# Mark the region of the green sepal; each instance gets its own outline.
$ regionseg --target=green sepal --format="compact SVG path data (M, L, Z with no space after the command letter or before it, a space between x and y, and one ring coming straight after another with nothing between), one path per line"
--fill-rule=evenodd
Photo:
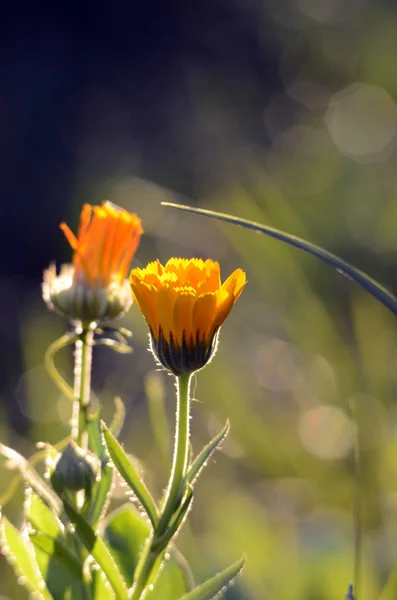
M76 534L89 553L103 571L118 600L128 600L128 591L125 583L114 561L112 556L104 542L94 531L85 518L77 512L73 506L64 497L64 505L65 511L70 520L74 524Z
M107 448L110 456L114 464L121 476L133 492L145 510L153 526L156 527L158 520L158 511L155 503L148 489L142 480L136 468L114 436L102 421L102 429Z
M180 598L179 600L211 600L224 590L228 586L229 586L242 569L245 561L244 557L238 561L211 578Z
M198 476L212 454L219 445L225 438L228 434L230 429L230 423L228 419L224 427L203 449L193 461L189 467L187 472L186 479L192 485L194 481Z
M39 598L46 600L52 600L52 596L47 589L36 560L34 550L27 536L23 536L3 515L0 522L1 532L1 541L2 551L14 569L19 581L28 592L37 594Z
M163 205L206 216L220 220L239 226L250 229L258 233L264 234L284 242L300 249L318 258L323 262L334 268L342 275L349 279L353 280L378 300L392 312L397 316L397 298L388 290L371 277L334 254L315 244L298 237L259 223L227 214L209 210L197 208L171 203L162 202Z
M151 532L151 528L149 522L141 516L137 509L131 504L125 504L109 515L104 534L104 538L128 586L132 585L135 570L144 544ZM154 585L153 590L147 593L147 600L176 600L193 587L193 580L189 566L183 556L175 549L171 549L169 553L169 559L165 561L162 569Z

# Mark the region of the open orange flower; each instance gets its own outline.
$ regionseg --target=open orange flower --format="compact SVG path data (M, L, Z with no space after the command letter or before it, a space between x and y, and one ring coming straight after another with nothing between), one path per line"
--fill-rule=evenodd
M113 319L126 311L131 303L131 295L125 278L131 261L134 255L143 232L140 218L109 202L104 202L102 206L84 205L81 213L79 230L76 238L67 224L63 223L60 226L73 250L73 264L63 266L58 276L54 264L45 272L43 291L44 299L52 306L69 317L81 321L93 321Z
M222 284L219 264L211 260L171 258L164 267L159 261L149 263L145 269L136 268L132 270L130 277L131 290L135 300L150 328L152 350L161 364L176 375L186 374L202 368L211 358L215 351L218 333L220 328L246 284L246 274L239 268Z

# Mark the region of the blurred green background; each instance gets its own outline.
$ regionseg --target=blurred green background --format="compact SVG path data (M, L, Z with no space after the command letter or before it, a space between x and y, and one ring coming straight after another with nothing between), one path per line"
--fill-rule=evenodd
M186 5L176 2L132 9L120 4L92 20L93 11L84 6L76 19L73 12L11 15L4 43L8 51L3 68L7 84L3 102L5 194L1 207L3 216L2 313L0 440L29 457L39 441L55 442L67 434L71 407L52 384L43 367L44 349L65 330L65 323L47 311L40 295L41 272L51 261L70 261L69 248L57 226L64 219L76 231L82 202L97 204L107 199L141 216L145 231L134 265L173 256L210 257L220 262L225 279L237 266L246 270L249 283L224 326L214 362L196 377L191 438L196 452L231 418L231 434L197 484L194 507L178 543L200 581L246 552L247 563L242 575L225 596L229 600L342 600L353 577L354 470L353 457L355 429L350 410L355 409L362 447L360 492L363 534L360 600L375 600L397 564L397 387L395 318L371 297L314 258L252 232L160 206L160 201L174 201L219 210L274 226L322 245L365 271L397 292L397 146L397 12L394 2L361 0L230 1ZM114 395L120 395L127 405L127 420L120 439L143 464L148 484L159 495L166 483L169 458L153 433L160 421L162 393L172 432L175 402L173 379L157 371L147 348L147 328L134 305L122 323L134 332L132 356L121 356L99 347L94 354L93 390L110 419ZM8 564L1 560L0 599L25 599ZM21 523L22 486L3 511L15 523ZM67 378L72 376L71 353L65 352L58 362ZM13 475L1 461L0 494L5 491Z

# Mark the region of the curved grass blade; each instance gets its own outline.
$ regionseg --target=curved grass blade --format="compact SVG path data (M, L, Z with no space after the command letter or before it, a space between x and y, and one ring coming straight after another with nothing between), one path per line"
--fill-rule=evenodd
M334 254L315 244L298 237L259 223L245 219L222 213L205 209L201 209L172 203L163 202L162 205L171 207L221 220L229 223L250 229L257 232L277 239L302 250L318 258L330 266L336 269L342 275L354 281L378 300L392 312L397 316L397 297L375 280L362 271L356 268Z
M75 527L76 533L90 554L98 564L106 576L111 587L113 589L118 600L128 600L128 589L108 549L102 539L97 535L89 524L74 508L65 498L64 503L65 512Z
M224 588L231 584L233 580L239 573L243 567L245 561L244 557L202 584L200 585L190 592L184 595L180 600L210 600L217 596Z
M186 478L188 482L192 484L212 454L219 445L225 438L227 436L230 429L230 423L228 419L224 427L203 449L197 456L192 463L189 468L187 472Z
M149 491L139 475L135 467L117 440L102 421L102 429L108 451L113 462L122 477L126 482L134 493L146 511L153 526L156 527L158 519L158 511L155 503Z

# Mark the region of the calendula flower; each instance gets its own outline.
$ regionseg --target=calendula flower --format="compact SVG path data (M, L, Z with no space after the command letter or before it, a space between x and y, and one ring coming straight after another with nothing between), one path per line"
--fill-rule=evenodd
M211 260L171 258L164 267L159 261L149 263L145 269L136 268L131 271L130 282L133 296L149 326L152 352L161 364L175 375L187 374L202 368L212 357L215 352L219 330L246 284L246 274L240 269L235 270L222 285L219 264Z
M58 276L55 265L51 265L44 273L43 296L48 305L72 320L84 322L111 320L125 313L131 305L132 301L126 274L143 232L140 219L134 214L128 212L109 202L104 202L102 206L83 205L77 237L64 222L60 226L74 252L72 264L63 265Z

